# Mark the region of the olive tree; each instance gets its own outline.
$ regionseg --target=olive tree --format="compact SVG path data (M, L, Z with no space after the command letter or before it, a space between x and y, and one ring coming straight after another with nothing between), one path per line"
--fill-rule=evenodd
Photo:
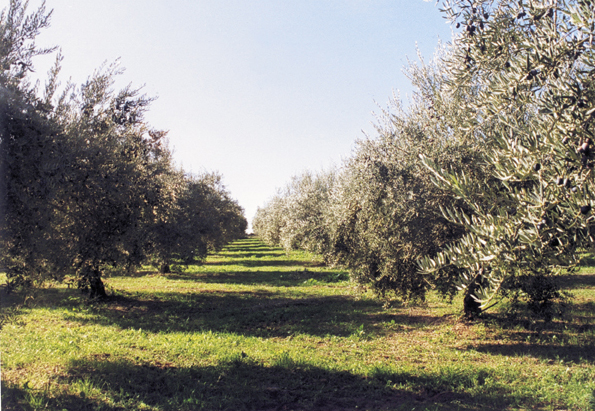
M247 225L242 208L230 196L222 181L222 177L216 173L207 173L197 176L186 175L179 173L171 178L177 178L176 186L178 186L175 200L164 209L159 212L155 223L151 229L152 256L156 259L162 272L170 272L170 263L175 262L186 264L203 261L208 252L217 250L229 242L244 236Z
M466 134L485 141L488 148L480 160L488 178L477 179L465 173L448 170L421 153L425 164L433 174L436 185L461 199L465 207L446 207L445 216L466 230L465 236L435 256L422 259L419 264L428 275L452 268L463 270L457 285L466 292L465 312L471 317L486 308L494 298L511 291L527 299L531 307L551 318L553 301L562 297L553 276L561 270L573 267L577 261L577 250L593 246L593 181L594 155L592 122L595 111L595 57L592 44L595 27L595 16L592 3L587 1L466 1L444 1L444 10L461 33L454 41L454 52L448 62L449 92L472 89L478 94L476 99L465 102L465 108L470 114L461 125ZM481 193L484 201L477 201L477 193Z
M272 199L268 202L264 208L259 208L253 222L254 232L268 243L281 246L287 250L301 249L316 253L328 259L332 235L331 228L328 224L331 205L331 198L336 178L336 169L328 171L322 171L316 174L308 171L293 177L289 183Z
M195 181L197 193L202 200L197 199L194 203L193 208L194 212L200 212L199 216L202 220L202 231L204 234L204 240L207 251L215 251L220 249L226 244L236 239L244 237L247 226L247 221L244 216L244 211L237 201L232 198L230 193L224 184L222 175L216 172L210 172L197 176Z
M423 299L428 290L436 288L445 295L453 295L455 291L456 270L444 271L432 276L421 272L416 262L421 256L437 254L444 245L462 236L465 232L463 228L448 221L440 212L440 208L453 205L458 201L451 193L434 185L430 174L419 159L421 153L445 167L477 174L481 172L476 165L476 158L481 146L476 139L467 138L459 132L460 117L467 115L460 110L462 100L474 98L473 92L444 94L445 80L441 60L437 59L431 63L410 64L406 72L417 90L406 108L396 97L389 108L383 112L377 127L377 136L359 141L354 154L345 162L333 199L333 217L331 221L334 231L332 252L336 263L346 266L351 270L352 279L386 297L393 296L406 299ZM448 50L442 50L440 55L444 55Z
M327 225L328 218L327 213L330 208L330 197L334 186L335 176L335 170L316 173L305 172L298 176L294 177L285 189L285 200L283 210L283 215L285 222L280 231L281 243L285 249L302 249L322 255L327 254L329 247L331 234Z
M65 169L62 176L64 183L60 188L61 192L55 201L56 223L62 226L61 232L68 240L68 248L62 252L70 255L72 265L78 275L80 288L88 289L92 296L105 296L101 278L104 265L122 266L128 263L139 263L143 256L142 250L146 229L155 217L154 213L161 203L168 198L168 187L165 180L159 177L169 166L170 160L167 149L163 146L165 133L152 130L142 117L152 99L139 94L139 90L128 87L118 91L113 90L115 78L121 71L115 62L108 67L98 70L79 88L72 91L69 97L58 105L57 117L63 128L65 137Z
M452 296L456 291L457 269L445 270L428 275L420 270L417 260L425 255L435 256L445 245L462 236L466 230L444 217L439 209L457 204L458 198L449 191L436 186L419 156L423 154L445 167L479 176L483 173L477 161L484 142L461 131L460 125L466 121L465 101L476 99L475 89L446 93L446 70L442 58L451 52L444 47L432 63L410 63L406 71L416 91L406 106L396 96L381 114L376 129L377 135L359 141L353 155L347 159L339 170L316 178L308 173L296 178L257 213L254 223L255 232L266 241L283 246L287 249L304 248L324 255L327 262L348 267L353 281L387 298L393 297L422 300L429 289L437 288L443 295Z
M253 221L253 229L254 233L267 243L273 245L281 245L281 231L285 223L283 216L285 198L279 193L269 200L264 207L259 207Z
M25 6L19 1L13 0L0 16L0 265L7 273L9 287L40 281L52 275L55 260L50 256L58 254L63 245L56 235L56 227L52 226L53 210L50 204L56 196L63 164L61 152L55 148L60 144L62 133L59 124L52 119L45 101L37 96L35 88L28 82L27 73L32 70L32 59L37 56L51 53L54 49L40 49L35 46L35 38L39 31L48 25L50 14L42 7L30 15L26 15Z

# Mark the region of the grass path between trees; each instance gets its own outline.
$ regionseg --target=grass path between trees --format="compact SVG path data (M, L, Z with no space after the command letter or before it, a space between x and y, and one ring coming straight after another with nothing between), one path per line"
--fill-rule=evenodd
M91 303L76 290L61 284L38 290L23 305L22 296L1 294L2 410L198 410L511 410L516 409L587 410L595 408L595 269L589 268L563 278L574 298L566 319L546 323L494 314L483 321L468 324L459 320L460 300L450 304L431 296L424 305L383 308L382 303L365 292L354 290L345 271L327 268L309 254L268 247L253 237L232 244L200 265L187 267L163 276L149 266L133 275L113 274L105 280L110 294L109 301Z

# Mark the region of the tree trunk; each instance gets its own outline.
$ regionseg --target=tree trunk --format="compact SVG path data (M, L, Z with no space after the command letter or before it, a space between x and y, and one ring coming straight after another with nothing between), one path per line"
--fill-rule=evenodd
M96 268L97 269L93 269L91 277L89 278L90 296L92 298L106 298L107 296L104 285L101 279L101 274L100 270Z
M83 266L79 272L79 276L78 285L79 289L84 293L89 293L90 298L103 298L107 297L104 285L101 279L101 271L99 267L93 264L89 264Z
M160 272L163 274L171 273L170 267L168 263L162 263L160 268Z
M473 319L477 317L481 312L481 303L474 298L473 296L477 288L477 284L475 283L470 284L466 291L465 296L463 301L464 307L464 316L468 319Z

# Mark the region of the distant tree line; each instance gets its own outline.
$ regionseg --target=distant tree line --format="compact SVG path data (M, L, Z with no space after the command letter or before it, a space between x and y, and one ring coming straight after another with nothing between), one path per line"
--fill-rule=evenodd
M411 64L405 69L416 91L406 108L398 99L381 115L376 136L360 140L352 156L336 171L300 175L259 210L253 222L255 233L270 243L282 245L287 249L302 248L322 254L328 262L349 267L353 280L387 297L421 300L432 288L449 297L463 291L465 315L474 317L502 297L510 297L513 307L523 304L548 319L556 315L564 296L556 275L576 267L581 251L593 249L595 190L593 183L595 156L593 120L595 116L595 54L593 49L595 10L591 1L444 0L441 7L456 33L452 43L441 48L432 64Z
M60 280L67 275L77 276L79 287L94 296L105 296L102 274L107 267L133 268L145 263L157 264L165 272L173 262L183 264L204 259L208 252L244 235L247 224L242 209L225 188L219 174L188 175L174 165L166 140L166 132L152 128L143 117L153 100L131 86L115 91L114 83L121 70L117 63L99 68L79 87L69 83L60 89L59 76L62 57L59 53L43 90L29 82L28 72L32 71L34 56L53 53L56 49L40 49L35 46L35 38L41 29L49 25L50 15L43 6L29 15L20 0L12 0L0 17L0 176L0 265L7 275L9 288L42 282L48 279Z

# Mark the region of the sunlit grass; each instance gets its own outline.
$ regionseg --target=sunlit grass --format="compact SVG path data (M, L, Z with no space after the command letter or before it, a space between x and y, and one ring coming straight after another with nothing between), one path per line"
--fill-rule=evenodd
M163 275L148 266L131 276L111 276L105 280L112 297L101 303L87 301L77 290L59 287L36 291L34 298L5 318L2 334L2 409L258 409L355 409L436 410L459 409L554 409L587 410L595 385L595 283L592 269L565 279L576 297L567 318L547 323L520 317L513 320L496 313L474 324L460 321L460 301L449 304L432 295L423 306L400 305L386 310L373 296L353 290L344 271L324 267L314 256L267 247L254 238L234 243L201 264ZM20 295L2 296L3 313L18 305Z

